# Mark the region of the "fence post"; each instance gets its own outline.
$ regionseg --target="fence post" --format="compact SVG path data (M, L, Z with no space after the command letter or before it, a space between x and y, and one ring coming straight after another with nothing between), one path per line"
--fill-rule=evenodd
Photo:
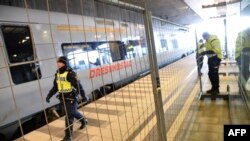
M150 66L151 75L153 90L154 97L155 109L157 121L157 125L159 140L162 141L167 141L166 136L165 120L164 115L163 105L161 91L159 74L157 60L156 51L155 47L153 30L152 21L152 16L150 11L144 10L144 20L146 36L148 49L148 53Z

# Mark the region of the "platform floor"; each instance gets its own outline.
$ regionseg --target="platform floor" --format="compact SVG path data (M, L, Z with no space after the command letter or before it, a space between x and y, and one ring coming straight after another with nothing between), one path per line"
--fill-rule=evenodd
M200 88L195 59L195 55L190 55L160 70L160 75L162 96L164 107L165 121L167 141L197 141L195 140L204 141L223 141L223 125L230 123L232 121L229 117L228 102L220 99L213 100L209 99L202 101L198 100ZM110 94L79 109L87 118L89 122L86 128L79 130L80 123L77 120L74 124L73 141L79 141L85 140L92 141L153 141L151 140L158 141L156 122L155 108L152 90L150 74ZM25 140L28 141L50 141L48 140L59 141L64 137L64 119L63 117L25 135L21 138L17 139L17 141ZM204 84L208 84L205 72L202 80ZM224 91L223 85L220 90ZM209 85L204 85L204 87L209 87ZM250 121L246 120L246 124Z
M220 91L222 95L228 94L227 85L230 85L229 100L225 100L221 98L217 98L214 100L210 98L206 98L200 101L194 101L193 106L190 110L190 112L193 115L191 121L187 122L188 126L187 131L185 135L184 141L224 141L223 136L224 136L223 132L225 124L250 124L249 116L245 108L242 100L239 96L238 80L238 76L233 74L237 74L238 68L235 63L230 63L230 60L225 60L224 63L220 67ZM211 88L211 86L207 76L207 66L205 65L202 71L204 75L202 75L203 93L205 95L205 91Z

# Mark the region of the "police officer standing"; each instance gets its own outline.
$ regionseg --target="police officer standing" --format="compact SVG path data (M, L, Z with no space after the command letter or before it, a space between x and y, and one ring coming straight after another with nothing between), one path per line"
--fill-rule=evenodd
M218 74L220 64L222 57L220 41L216 35L211 35L207 32L204 32L202 35L204 40L206 40L205 45L204 44L206 51L202 52L201 55L205 55L206 54L208 58L208 65L209 71L208 73L209 79L211 83L212 87L211 89L207 91L207 93L214 94L219 94L219 72Z
M72 69L67 66L68 62L66 57L64 56L60 56L57 61L57 65L58 69L56 74L55 75L54 84L52 88L49 92L45 100L49 103L52 96L58 92L58 97L62 106L65 111L66 116L65 117L65 124L66 128L65 132L65 136L62 141L71 141L72 139L73 124L74 118L78 119L81 123L80 129L82 129L86 126L87 122L87 121L83 115L78 112L77 107L77 101L76 97L78 93L80 93L83 99L86 100L84 91L82 87L82 86L77 79L76 74Z

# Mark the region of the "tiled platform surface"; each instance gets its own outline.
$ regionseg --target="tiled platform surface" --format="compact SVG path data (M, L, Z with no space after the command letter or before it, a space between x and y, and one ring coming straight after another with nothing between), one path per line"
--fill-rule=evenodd
M199 101L198 98L199 87L195 58L193 54L160 70L161 89L164 108L167 141L208 141L223 141L223 125L233 123L229 115L233 112L228 110L228 101L220 99L213 100L209 99L204 99L204 101ZM81 140L91 141L158 141L155 110L150 76L146 76L106 96L79 109L89 120L87 127L82 130L78 129L80 125L77 121L74 125L73 141L83 141ZM62 139L64 135L64 119L61 118L48 124L48 125L27 134L22 138L16 139L19 141L24 139L28 141L46 141L50 140L57 141ZM237 77L227 76L220 76L221 82L221 91L227 90L223 83L227 84L231 81L230 86L233 91L237 92L237 89L233 89L237 85L230 79L234 79ZM209 82L205 73L202 78L204 85L204 90L209 87ZM246 123L250 123L246 116L242 116L244 120L236 118L235 123L238 121L238 123L245 120ZM239 112L240 108L234 111Z
M248 115L243 104L242 99L237 98L238 92L238 75L231 75L230 72L237 72L232 74L237 74L238 68L235 63L228 63L226 60L225 63L220 66L220 73L225 75L220 75L220 92L227 95L227 85L230 85L230 90L229 94L230 94L229 100L225 100L221 98L217 98L214 100L210 98L206 98L200 101L194 102L189 114L192 114L190 122L186 122L187 124L186 132L185 136L184 141L223 141L223 129L225 124L250 124L250 120ZM203 69L204 75L202 76L203 92L211 88L210 83L207 77L206 73L206 65ZM232 98L231 96L237 96Z
M110 94L79 109L88 119L89 123L82 131L78 129L80 125L78 121L74 124L73 141L80 141L85 140L94 141L120 141L124 140L128 141L135 140L149 140L147 141L155 140L155 141L159 140L157 136L156 120L154 102L151 81L151 76L148 75ZM172 64L160 70L161 90L164 107L165 119L168 140L174 140L179 133L178 130L180 129L183 122L195 96L197 96L198 89L197 80L196 64L194 55L191 55ZM50 140L57 141L62 139L64 135L64 118L60 118L40 128L25 135L21 138L17 139L18 141L22 140L31 141L46 141Z

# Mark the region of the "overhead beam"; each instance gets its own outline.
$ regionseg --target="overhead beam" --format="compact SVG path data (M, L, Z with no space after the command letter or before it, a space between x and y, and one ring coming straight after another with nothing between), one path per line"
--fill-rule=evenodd
M228 6L226 5L237 3L242 1L240 0L231 0L233 1L226 2L226 1L212 4L210 5L202 5L202 8L210 8L215 7Z

